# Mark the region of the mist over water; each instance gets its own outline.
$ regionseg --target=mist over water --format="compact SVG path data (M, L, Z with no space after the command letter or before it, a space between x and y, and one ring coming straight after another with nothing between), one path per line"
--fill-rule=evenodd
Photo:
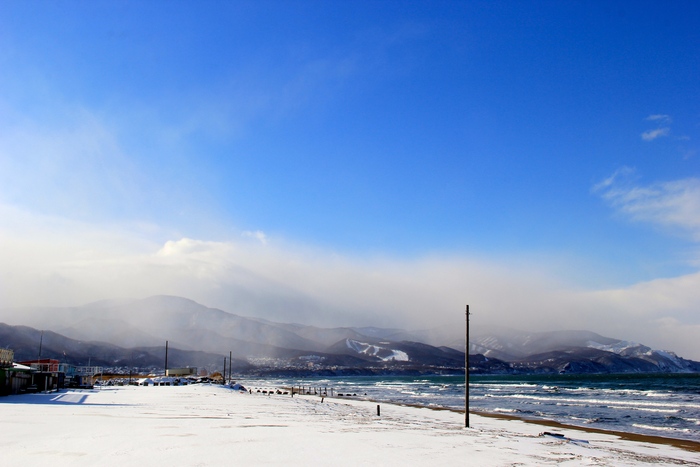
M470 409L476 412L502 413L533 419L551 420L571 425L690 440L700 440L700 374L644 375L564 375L542 376L471 376L470 381ZM463 410L465 405L464 376L396 377L347 377L249 381L247 385L266 387L273 385L302 386L320 392L349 395L386 402Z

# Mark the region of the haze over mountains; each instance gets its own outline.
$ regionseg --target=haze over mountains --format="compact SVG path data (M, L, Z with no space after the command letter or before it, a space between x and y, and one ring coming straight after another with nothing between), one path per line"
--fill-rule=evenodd
M404 330L369 327L323 328L299 324L287 324L240 316L217 309L209 308L185 298L170 296L156 296L138 300L102 301L79 307L59 308L50 307L0 310L0 320L8 324L0 326L0 346L12 346L17 354L29 359L37 356L39 329L46 330L44 356L61 357L83 365L87 358L94 358L96 364L108 366L161 366L165 340L170 343L172 365L217 366L231 352L238 370L249 370L255 366L274 366L278 368L363 368L374 365L390 369L428 367L442 371L458 371L464 364L464 338L452 339L439 330L413 332ZM588 331L572 331L528 333L502 328L472 330L470 366L472 372L579 372L700 371L700 364L683 359L670 352L658 351L637 343L604 337Z
M73 308L34 308L22 310L20 316L15 316L10 324L21 324L43 329L51 329L58 333L74 339L102 341L125 347L162 345L166 339L174 347L186 350L221 352L232 350L241 355L255 354L263 351L265 346L312 351L320 351L344 338L357 338L362 336L350 328L323 329L302 325L274 323L263 319L243 317L217 309L206 307L188 299L170 296L155 296L140 300L103 301Z

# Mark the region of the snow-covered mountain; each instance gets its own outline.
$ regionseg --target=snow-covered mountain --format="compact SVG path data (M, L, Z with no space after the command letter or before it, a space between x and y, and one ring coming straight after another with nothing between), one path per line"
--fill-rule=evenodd
M186 298L167 296L156 296L140 300L102 301L80 307L64 308L36 308L17 310L0 310L0 322L54 331L58 340L72 339L79 342L118 347L122 349L145 348L162 348L167 340L171 349L215 355L228 355L230 351L236 359L256 361L321 362L328 367L381 365L398 367L427 366L458 370L464 363L464 342L440 342L440 330L413 332L403 330L371 327L350 327L325 328L246 317L204 306ZM666 372L700 371L700 364L686 360L668 351L654 350L641 344L607 337L588 331L524 332L505 328L475 329L470 340L470 367L477 372ZM113 355L121 351L105 350L105 355ZM7 342L0 341L0 346L6 346ZM123 356L114 359L124 360Z
M397 331L378 328L322 328L297 324L271 322L267 320L240 316L222 310L206 307L186 298L167 296L155 296L140 300L105 301L74 308L43 308L25 309L18 313L0 312L0 321L14 315L14 324L31 326L37 329L51 329L61 336L84 342L100 342L124 348L163 346L167 340L172 348L188 351L199 351L223 355L231 354L238 359L289 359L317 357L314 361L342 364L402 363L418 365L444 365L459 367L464 355L451 349L442 349L423 344L386 342L380 344L376 338Z
M365 343L350 339L346 339L346 344L348 348L357 353L377 358L383 361L409 361L410 359L407 353L400 350L392 349L390 341L382 344L384 346Z
M681 358L671 351L657 350L635 342L605 337L590 331L574 330L529 333L506 328L492 328L487 332L483 332L471 339L470 352L512 363L517 368L526 368L557 372L653 372L659 371L672 372L700 371L700 367L697 363Z

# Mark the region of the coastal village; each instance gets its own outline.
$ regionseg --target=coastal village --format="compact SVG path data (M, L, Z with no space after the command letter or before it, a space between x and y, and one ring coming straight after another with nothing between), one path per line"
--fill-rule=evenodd
M0 396L19 394L56 391L67 388L92 388L97 385L113 385L122 386L126 385L143 386L175 386L206 382L223 382L223 375L217 372L210 376L206 370L199 370L195 367L175 368L166 368L162 374L151 373L147 375L137 374L119 374L105 373L105 369L100 366L79 366L63 363L56 359L44 358L15 362L13 350L8 349L0 349Z

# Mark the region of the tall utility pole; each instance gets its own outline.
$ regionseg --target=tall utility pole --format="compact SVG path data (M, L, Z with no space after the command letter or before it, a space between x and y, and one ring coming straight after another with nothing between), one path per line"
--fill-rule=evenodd
M470 427L469 416L469 351L470 347L469 328L469 305L466 305L466 336L465 359L465 425L468 429Z
M168 366L168 342L166 339L165 352L165 369L164 376L167 376Z
M41 359L42 353L43 335L44 331L42 329L40 337L39 356L39 361L37 362L39 366L40 370L41 368Z
M39 355L37 363L37 367L41 373L42 370L43 372L41 365L42 347L43 341L43 330L41 331L40 340L39 351ZM34 372L32 372L31 379L31 384L35 384L34 377Z
M229 358L229 380L232 380L232 351L230 351Z

